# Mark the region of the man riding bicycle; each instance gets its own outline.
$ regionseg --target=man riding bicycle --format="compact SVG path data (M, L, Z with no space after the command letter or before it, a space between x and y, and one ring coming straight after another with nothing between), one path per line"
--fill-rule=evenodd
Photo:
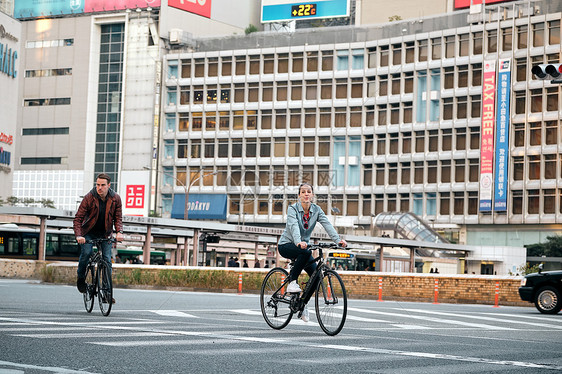
M81 245L81 252L77 272L77 288L83 294L86 290L85 277L88 260L93 250L93 246L91 240L96 239L109 238L112 234L114 226L117 233L116 240L123 241L122 209L122 205L120 196L110 188L110 184L111 178L106 174L101 173L96 177L96 187L92 189L89 193L85 195L76 213L73 223L73 227L77 242ZM100 249L104 258L107 261L111 275L111 252L112 244L108 241L104 241ZM116 302L112 297L112 303Z
M347 242L339 236L320 206L312 202L314 195L312 186L307 183L302 183L299 187L298 202L290 206L288 211L286 227L278 243L278 249L281 256L288 259L296 260L289 274L289 278L290 282L287 288L287 292L292 293L303 292L298 283L298 278L303 269L307 272L309 276L313 273L316 268L316 263L313 262L307 266L309 262L313 261L312 252L307 248L312 233L318 221L324 228L332 240L343 247L347 247ZM309 318L306 307L301 316L304 322L308 322Z

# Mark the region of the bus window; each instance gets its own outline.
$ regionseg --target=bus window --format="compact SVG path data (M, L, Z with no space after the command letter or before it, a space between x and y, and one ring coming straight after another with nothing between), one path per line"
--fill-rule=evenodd
M9 237L8 240L7 252L5 253L10 254L20 254L19 242L19 238L17 237Z
M24 237L22 241L23 243L23 254L27 256L32 256L37 254L37 238L33 237Z
M46 236L46 255L48 256L52 256L58 253L59 248L58 235L48 234Z

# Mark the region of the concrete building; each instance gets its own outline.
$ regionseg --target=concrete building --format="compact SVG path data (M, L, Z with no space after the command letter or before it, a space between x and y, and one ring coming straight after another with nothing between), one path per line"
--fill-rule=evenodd
M158 204L164 215L182 216L186 184L192 192L225 195L228 203L225 214L226 221L257 224L283 224L288 205L296 200L297 187L302 181L314 184L318 202L343 232L368 233L372 228L373 215L383 212L412 211L455 242L477 245L519 246L544 240L545 236L562 231L561 141L560 124L560 86L533 79L529 71L533 64L560 61L560 25L562 5L548 1L522 1L487 6L477 13L467 9L439 16L375 26L299 30L290 34L257 33L246 36L197 40L196 48L176 46L163 59L162 131L160 166L163 173Z
M18 79L21 74L20 65L22 51L21 46L21 24L7 14L9 7L3 6L0 10L0 197L5 201L8 197L12 196L12 181L14 172L17 126L17 110L18 104L17 100L18 86Z
M244 28L257 20L256 12L247 12L256 1L246 0L240 9L231 9L226 0L207 1L208 9L196 2L197 9L190 9L191 2L168 1L169 5L160 6L160 1L125 2L108 0L97 2L53 2L22 0L15 3L14 14L22 23L21 73L17 77L20 89L10 91L14 108L18 108L18 133L14 135L17 157L14 161L13 195L21 198L52 199L58 209L75 209L82 196L93 187L95 175L103 171L111 175L113 188L126 200L125 213L147 216L151 182L149 169L154 167L159 133L161 58L161 31L168 40L169 32L183 25L186 39L205 34L209 35L244 34ZM227 23L225 17L239 14Z

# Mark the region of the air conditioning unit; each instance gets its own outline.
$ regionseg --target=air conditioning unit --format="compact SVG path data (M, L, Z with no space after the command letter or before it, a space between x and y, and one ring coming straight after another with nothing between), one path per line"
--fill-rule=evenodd
M171 29L169 32L169 43L172 44L180 44L181 38L182 30L178 29Z

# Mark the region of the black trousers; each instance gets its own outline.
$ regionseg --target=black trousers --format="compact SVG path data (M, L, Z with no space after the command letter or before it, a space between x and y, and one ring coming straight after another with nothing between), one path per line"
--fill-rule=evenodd
M289 277L289 281L298 280L299 276L303 269L306 271L309 276L312 274L317 267L317 264L314 262L307 266L307 264L313 260L312 252L308 249L304 249L304 250L292 243L287 243L278 246L279 253L285 258L295 260L295 263L290 272Z

